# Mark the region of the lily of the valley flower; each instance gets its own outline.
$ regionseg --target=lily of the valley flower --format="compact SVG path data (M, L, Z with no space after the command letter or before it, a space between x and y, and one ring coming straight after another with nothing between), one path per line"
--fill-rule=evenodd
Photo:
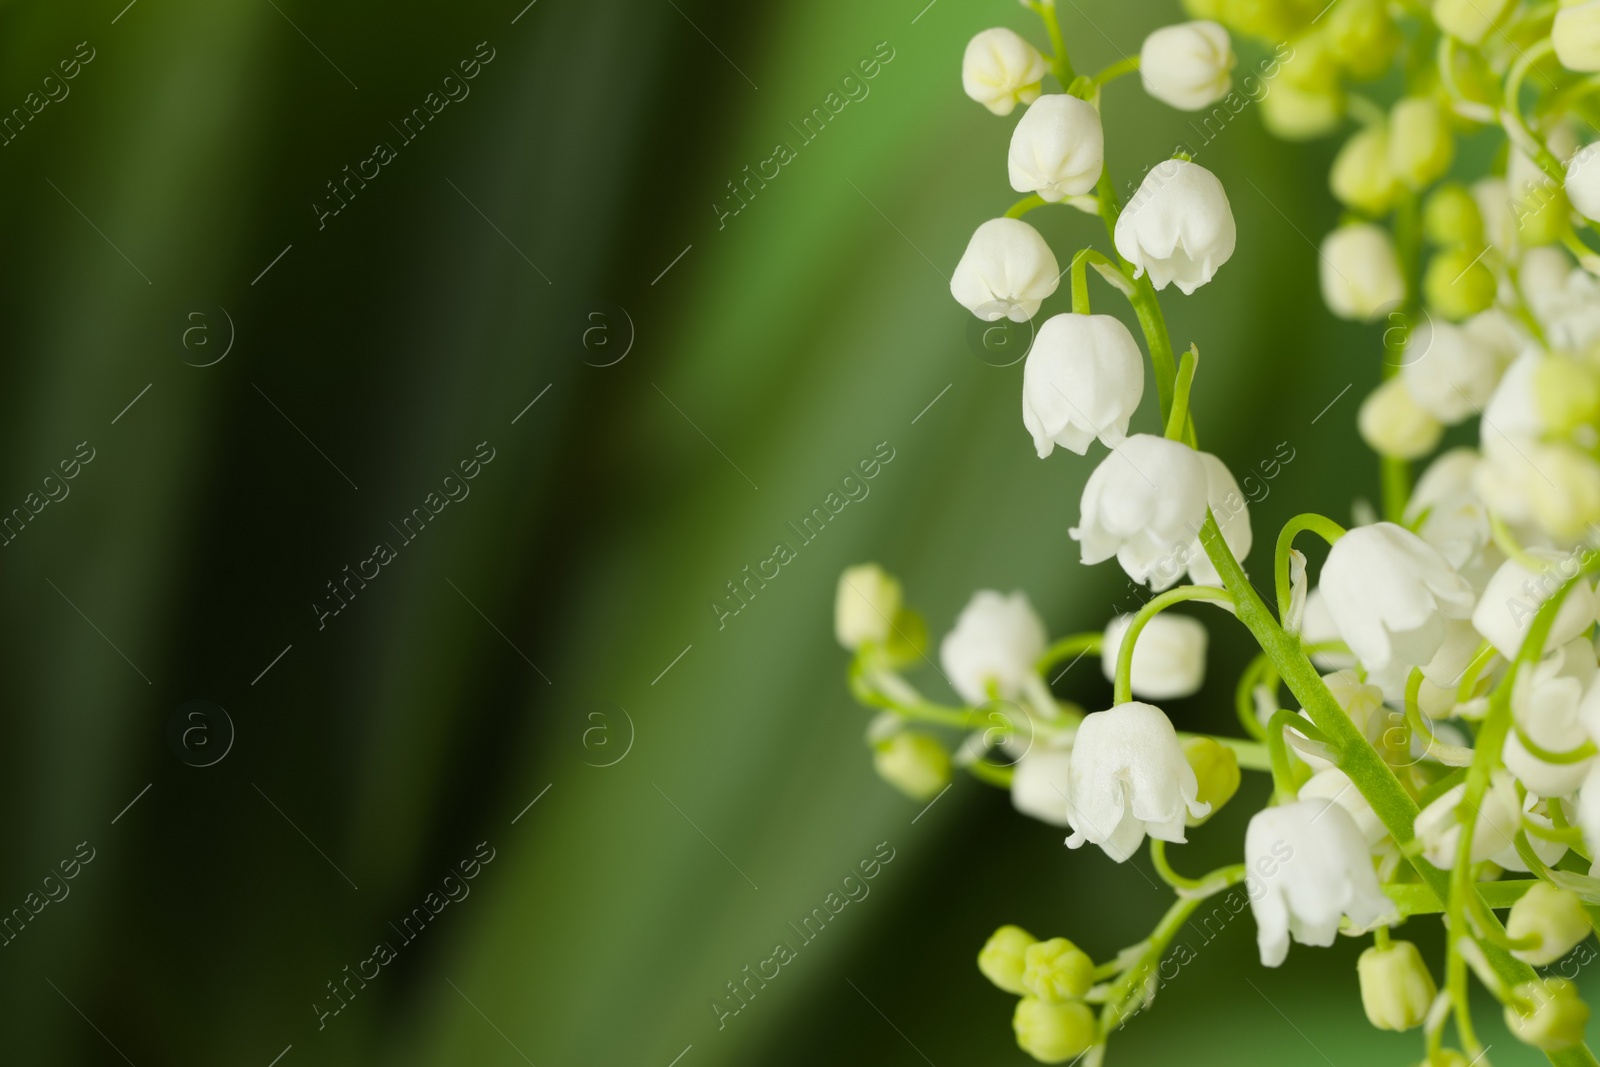
M1571 751L1591 739L1589 723L1600 724L1593 716L1600 712L1600 698L1586 699L1586 694L1600 692L1593 687L1597 669L1594 645L1585 638L1577 638L1553 650L1538 664L1520 671L1513 687L1511 705L1517 728L1541 749L1556 753ZM1594 757L1567 763L1551 763L1534 756L1519 739L1518 730L1509 731L1502 752L1505 767L1539 797L1564 797L1577 790L1584 780Z
M1202 20L1166 26L1155 31L1145 39L1140 52L1140 74L1145 91L1158 100L1180 110L1195 111L1205 108L1228 95L1231 88L1231 72L1236 62L1227 30L1215 22Z
M1475 337L1468 327L1459 326L1440 320L1431 319L1420 323L1411 333L1406 344L1402 377L1412 397L1435 418L1447 424L1454 424L1482 411L1495 389L1502 367L1494 352Z
M1206 468L1198 453L1183 443L1140 433L1127 438L1104 459L1087 480L1080 504L1080 523L1069 534L1080 542L1084 564L1095 564L1115 555L1130 577L1158 589L1173 585L1182 569L1172 562L1186 559L1187 548L1203 525L1207 502Z
M1437 445L1445 427L1415 399L1404 377L1394 377L1384 381L1364 399L1358 412L1358 428L1364 441L1380 455L1402 459L1418 459L1430 453Z
M1324 240L1319 258L1319 272L1322 295L1327 306L1336 316L1359 321L1372 321L1386 308L1397 305L1405 297L1405 285L1394 246L1385 230L1369 223L1356 223L1339 227Z
M1390 522L1352 529L1333 544L1322 572L1320 585L1336 627L1348 646L1369 670L1381 671L1393 662L1417 666L1429 662L1446 638L1445 620L1466 618L1472 613L1475 597L1472 589L1434 548L1405 528Z
M1580 213L1590 219L1600 218L1600 141L1583 147L1567 162L1564 186L1569 202Z
M1205 467L1207 480L1207 502L1227 546L1236 561L1242 563L1253 545L1253 535L1247 502L1231 472L1223 461L1211 453L1201 452L1200 457ZM1223 580L1205 550L1197 534L1187 550L1186 558L1189 577L1194 584L1222 586Z
M1210 806L1197 801L1198 782L1169 719L1158 707L1135 701L1085 716L1074 739L1066 816L1073 831L1066 843L1074 849L1087 842L1098 845L1115 861L1124 862L1140 848L1146 834L1163 841L1183 842L1186 817L1208 814Z
M1348 812L1337 804L1319 797L1264 809L1253 816L1246 833L1245 860L1251 879L1250 901L1257 926L1258 949L1263 966L1276 967L1285 961L1291 940L1323 948L1333 944L1343 917L1359 930L1378 925L1396 913L1395 906L1381 890L1365 838Z
M1019 591L1007 596L986 589L975 594L958 617L955 627L944 637L940 650L941 664L953 687L969 705L979 706L990 700L991 687L1000 698L1012 698L1022 694L1034 672L1034 664L1047 648L1047 635L1043 624L1024 593Z
M1091 441L1097 437L1110 448L1123 442L1128 425L1143 395L1144 379L1141 353L1126 326L1112 315L1061 314L1052 317L1042 325L1028 354L1023 376L1023 420L1042 459L1058 445L1080 455L1085 454Z
M1148 273L1156 290L1175 283L1186 296L1210 281L1235 250L1237 231L1228 198L1220 181L1209 170L1182 159L1167 159L1152 168L1116 222L1113 241L1118 252L1136 267L1136 277Z
M1470 850L1470 862L1479 864L1515 844L1515 836L1519 829L1522 807L1518 801L1512 776L1503 771L1497 771L1477 813ZM1423 854L1429 863L1447 871L1455 866L1463 819L1467 813L1462 811L1466 788L1464 783L1448 790L1419 812L1414 821L1415 834L1423 843Z
M1009 180L1016 192L1037 193L1044 201L1057 202L1066 197L1085 194L1094 189L1102 171L1104 144L1100 114L1093 105L1080 98L1064 94L1049 94L1041 97L1031 105L1018 123L1011 139L1008 155Z
M1071 761L1070 749L1048 747L1036 743L1017 763L1014 769L1011 788L1013 806L1021 813L1050 824L1060 826L1069 826L1066 813Z
M1549 570L1537 573L1515 560L1504 561L1490 579L1471 617L1474 628L1508 660L1517 656L1541 606L1554 595L1576 571L1577 560L1549 550L1530 549L1527 554L1549 562ZM1557 648L1583 633L1596 621L1598 605L1594 589L1586 579L1579 579L1569 590L1556 613L1546 640L1546 648Z
M1059 283L1060 270L1049 246L1034 228L1019 219L997 218L985 222L977 228L952 276L951 291L957 301L984 321L994 321L1004 317L1020 323L1036 315L1042 301L1054 293Z
M1207 632L1203 624L1193 618L1163 613L1152 617L1141 631L1133 652L1131 668L1131 685L1134 696L1150 700L1165 700L1190 696L1199 690L1204 681L1206 661ZM1105 629L1102 650L1102 667L1107 680L1115 681L1121 643L1134 616L1123 614L1112 619Z
M969 97L997 115L1009 115L1018 103L1029 103L1038 98L1042 79L1049 70L1045 59L1034 46L1010 29L999 27L982 31L971 39L964 53L962 69L963 89Z

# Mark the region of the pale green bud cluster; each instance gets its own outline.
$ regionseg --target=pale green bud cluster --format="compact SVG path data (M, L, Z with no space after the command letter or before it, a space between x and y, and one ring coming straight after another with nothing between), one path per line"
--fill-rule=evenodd
M1504 1013L1506 1025L1519 1040L1547 1052L1561 1051L1582 1042L1590 1011L1572 983L1558 976L1522 984L1513 992L1513 1003L1507 1005Z
M950 754L938 738L920 731L903 730L874 745L874 767L881 778L911 798L918 800L929 800L940 792L950 781L952 770Z
M1081 999L1090 989L1094 980L1094 961L1071 941L1060 937L1040 941L1018 926L1006 924L994 932L977 955L980 972L1001 990L1020 996L1013 1015L1013 1027L1018 1046L1039 1062L1055 1064L1078 1058L1099 1040L1099 1029L1094 1013Z

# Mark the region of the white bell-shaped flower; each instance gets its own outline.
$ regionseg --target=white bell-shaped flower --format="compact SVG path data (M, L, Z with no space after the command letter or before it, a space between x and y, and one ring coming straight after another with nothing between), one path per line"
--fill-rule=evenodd
M1405 511L1405 522L1439 552L1474 589L1483 589L1503 558L1492 542L1492 528L1488 510L1473 488L1477 470L1482 461L1477 452L1469 448L1455 448L1441 455L1430 464L1417 483Z
M1008 153L1009 184L1018 192L1037 193L1044 201L1057 202L1066 197L1087 194L1095 188L1103 168L1104 140L1100 114L1093 105L1080 98L1064 94L1049 94L1041 97L1027 109L1014 130Z
M1528 832L1527 842L1537 858L1547 867L1554 867L1568 851L1568 846L1563 842L1548 839L1534 832ZM1540 796L1530 791L1523 801L1523 823L1549 830L1555 826L1545 811L1539 809L1548 807ZM1507 872L1529 873L1530 869L1513 842L1490 857L1490 861Z
M895 617L902 608L902 592L900 583L876 564L863 564L847 568L841 575L836 592L835 619L836 637L845 648L853 650L868 642L883 644L889 639Z
M1310 589L1306 599L1300 631L1303 641L1309 645L1324 645L1343 641L1321 588L1317 586ZM1318 651L1311 654L1312 661L1319 669L1326 670L1350 669L1358 665L1354 656L1336 651Z
M1128 205L1122 210L1114 229L1114 243L1119 254L1136 266L1136 277L1147 272L1158 291L1173 283L1187 296L1211 280L1235 249L1237 230L1228 199L1220 181L1209 170L1182 159L1167 159L1151 169Z
M1535 666L1522 668L1513 685L1511 705L1517 729L1508 732L1502 754L1504 765L1530 792L1541 797L1564 797L1579 789L1594 758L1565 763L1551 763L1537 757L1520 741L1519 730L1538 747L1553 753L1572 751L1591 739L1585 720L1600 710L1600 704L1585 699L1597 674L1594 644L1585 638L1577 638L1554 649Z
M962 69L963 90L969 97L997 115L1009 115L1018 103L1029 103L1038 98L1042 79L1049 71L1043 55L1030 43L1010 29L998 27L981 31L970 40L964 53Z
M1142 356L1130 332L1119 319L1106 315L1059 314L1045 321L1027 355L1023 377L1023 420L1041 458L1047 457L1057 444L1082 456L1096 437L1110 448L1120 444L1143 394L1144 378Z
M1330 766L1315 773L1298 791L1299 800L1323 799L1332 802L1343 808L1353 819L1369 846L1376 846L1388 836L1383 823L1347 775L1336 767Z
M1412 397L1433 416L1445 424L1453 424L1481 412L1495 390L1502 368L1494 352L1476 339L1468 328L1430 317L1418 325L1409 336L1403 357L1402 377Z
M1373 321L1387 308L1397 306L1405 297L1405 286L1395 248L1386 230L1368 223L1354 223L1337 228L1324 240L1319 257L1319 279L1324 302L1336 316L1357 321Z
M1600 759L1592 762L1578 793L1573 819L1580 828L1591 856L1596 855L1596 849L1600 847ZM1591 869L1591 875L1600 875L1600 861Z
M1236 62L1227 30L1216 22L1199 20L1162 27L1146 37L1140 52L1140 74L1145 91L1158 100L1180 110L1199 111L1228 95L1231 88L1231 72Z
M1470 617L1476 596L1471 588L1430 544L1393 522L1353 528L1333 544L1322 571L1320 585L1335 624L1347 645L1369 670L1382 670L1394 662L1418 666L1431 660L1446 637L1445 620Z
M979 706L990 700L991 686L999 697L1010 699L1023 693L1035 671L1034 665L1047 648L1047 630L1022 591L1007 596L989 590L976 592L941 643L940 656L943 669L954 689L970 705Z
M1254 544L1247 500L1226 464L1213 454L1202 452L1200 456L1206 470L1208 506L1217 522L1225 543L1236 561L1243 562ZM1187 567L1190 580L1195 584L1221 587L1224 583L1197 535L1187 550Z
M1197 693L1204 681L1208 635L1203 624L1191 617L1162 613L1151 618L1141 631L1133 652L1130 676L1133 695L1146 700L1164 700L1186 697ZM1102 668L1107 680L1114 682L1123 638L1134 616L1124 613L1112 619L1105 629L1102 648Z
M1496 771L1477 814L1472 839L1470 861L1475 864L1489 859L1515 843L1515 837L1520 825L1521 806L1517 798L1513 779L1505 771ZM1415 836L1423 842L1423 855L1431 864L1446 870L1454 867L1461 834L1466 784L1462 783L1446 791L1418 813L1414 823Z
M1005 318L1020 322L1028 321L1036 314L1042 301L1054 293L1059 283L1060 272L1055 256L1043 238L1032 226L1021 220L1001 217L984 222L977 228L952 276L951 291L956 300L986 322Z
M1527 554L1550 563L1547 570L1536 573L1516 560L1505 560L1489 581L1471 617L1474 628L1503 656L1510 660L1518 654L1539 609L1575 572L1575 559L1550 550L1529 549ZM1586 579L1580 579L1567 594L1556 613L1546 643L1546 649L1557 648L1583 633L1596 621L1598 606L1594 589Z
M1404 459L1417 459L1433 451L1443 434L1444 426L1426 409L1414 397L1404 377L1393 377L1383 381L1362 402L1357 413L1357 425L1363 440L1379 455Z
M1211 805L1197 802L1198 782L1169 719L1159 708L1135 700L1083 718L1073 744L1067 818L1073 830L1066 843L1074 849L1087 842L1098 845L1113 859L1122 863L1140 847L1146 834L1163 841L1183 843L1186 817L1208 814Z
M1056 826L1068 827L1067 810L1071 760L1071 749L1036 744L1018 760L1014 768L1011 789L1012 804L1020 813Z
M1206 470L1199 454L1183 443L1140 433L1127 438L1105 457L1088 479L1081 500L1079 525L1068 532L1081 543L1082 563L1096 564L1115 555L1129 576L1138 582L1148 582L1154 590L1173 585L1187 560L1188 547L1203 525L1206 507Z
M1355 929L1364 931L1396 915L1396 907L1381 890L1364 834L1346 809L1328 799L1312 798L1262 810L1252 817L1244 843L1248 894L1257 927L1258 948L1263 966L1277 967L1285 961L1291 941L1324 948L1333 944L1342 919L1347 918Z
M1600 218L1600 141L1583 147L1567 162L1564 186L1569 202L1579 213L1592 220Z

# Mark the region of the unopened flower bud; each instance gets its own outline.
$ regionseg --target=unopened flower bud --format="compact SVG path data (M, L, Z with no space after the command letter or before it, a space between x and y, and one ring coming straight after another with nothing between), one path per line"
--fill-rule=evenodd
M883 644L889 640L894 619L901 610L902 593L900 583L876 564L868 563L847 568L840 576L836 595L835 616L836 636L842 646L853 651L869 642Z
M1565 437L1582 425L1594 423L1600 416L1600 381L1591 367L1565 355L1553 354L1538 362L1533 375L1534 400L1539 417L1551 434Z
M1093 960L1068 939L1057 937L1030 945L1025 950L1022 983L1027 993L1047 1002L1060 1002L1080 998L1093 984Z
M1018 995L1025 995L1027 991L1022 982L1025 966L1025 953L1028 948L1037 943L1037 939L1025 930L1015 925L1003 925L992 934L978 954L977 962L980 972L1002 991Z
M1484 231L1482 215L1472 194L1462 185L1453 182L1441 185L1430 194L1424 203L1423 214L1424 230L1431 241L1440 246L1460 246L1482 248Z
M1508 161L1507 174L1509 197L1508 205L1512 218L1516 240L1525 247L1535 247L1559 241L1569 228L1569 206L1563 183L1552 179L1536 162L1520 151L1513 150Z
M1565 979L1553 977L1521 984L1513 993L1520 1004L1509 1004L1504 1011L1506 1025L1519 1040L1547 1052L1559 1051L1581 1043L1590 1012L1574 985Z
M1344 116L1345 103L1343 94L1336 88L1303 88L1287 83L1275 85L1261 100L1262 120L1269 131L1279 138L1290 141L1307 141L1322 137L1336 129Z
M1591 143L1578 150L1567 163L1564 187L1569 202L1579 213L1592 220L1600 219L1600 143Z
M1025 997L1018 1002L1013 1018L1013 1027L1019 1047L1040 1062L1051 1064L1066 1062L1079 1056L1093 1044L1098 1033L1093 1012L1079 1000L1053 1004L1034 997Z
M1433 9L1434 20L1445 32L1470 45L1479 45L1512 5L1515 0L1434 0Z
M1430 307L1448 319L1460 322L1492 306L1498 284L1493 274L1484 264L1481 257L1482 249L1473 250L1466 246L1439 250L1431 259L1425 272L1423 284L1424 294Z
M1017 192L1037 192L1045 201L1056 202L1068 196L1085 194L1094 189L1103 168L1103 132L1100 115L1094 106L1079 98L1064 94L1051 94L1040 97L1024 114L1013 133L1008 154L1009 182Z
M1336 157L1330 172L1330 189L1342 203L1371 215L1382 215L1391 207L1401 188L1390 162L1389 139L1384 127L1375 126L1360 130L1347 140Z
M1339 64L1356 79L1365 80L1379 77L1389 68L1400 42L1400 35L1382 0L1340 0L1328 14L1325 32L1333 55Z
M1556 15L1551 31L1551 38L1557 58L1569 70L1584 72L1600 71L1600 0L1587 0L1583 2L1565 4Z
M1554 963L1587 937L1592 929L1591 921L1581 899L1572 892L1539 880L1512 906L1506 925L1507 935L1519 940L1536 934L1539 939L1538 945L1532 948L1512 951L1514 956L1533 966L1540 967Z
M1588 454L1569 444L1558 443L1531 448L1527 461L1541 477L1529 478L1526 489L1534 520L1550 535L1560 541L1574 540L1589 532L1600 520L1600 464Z
M1436 984L1415 945L1404 940L1391 942L1387 947L1372 947L1365 950L1358 959L1358 975L1363 1006L1370 1023L1380 1030L1405 1031L1423 1023L1437 991Z
M874 763L877 773L888 783L915 800L929 800L949 783L951 775L951 760L944 746L935 738L927 734L909 730L900 732L875 746Z
M1385 309L1396 305L1405 297L1405 287L1396 253L1387 231L1366 222L1339 227L1324 240L1319 258L1321 291L1326 304L1337 317L1362 321L1372 321Z
M1381 455L1404 459L1417 459L1431 452L1438 443L1443 431L1443 425L1418 404L1401 378L1395 377L1384 382L1363 401L1358 413L1358 427L1364 441Z
M1188 825L1197 826L1205 822L1233 797L1241 783L1241 774L1237 756L1231 748L1207 737L1193 737L1184 742L1183 749L1186 760L1195 773L1198 784L1196 803L1210 805L1210 811L1202 816L1189 815L1185 820Z
M1211 21L1196 21L1163 27L1153 32L1144 41L1140 55L1140 74L1145 91L1158 100L1180 110L1200 110L1225 97L1231 88L1231 74L1235 61L1228 33L1221 25Z
M1029 103L1038 98L1042 79L1048 71L1046 61L1036 48L1015 32L1006 28L991 28L978 33L968 44L964 54L962 71L963 89L970 98L983 105L996 115L1009 115L1018 102Z
M1454 154L1454 140L1445 115L1438 103L1427 97L1411 97L1399 101L1391 111L1388 147L1390 167L1397 179L1415 189L1425 187L1448 170Z

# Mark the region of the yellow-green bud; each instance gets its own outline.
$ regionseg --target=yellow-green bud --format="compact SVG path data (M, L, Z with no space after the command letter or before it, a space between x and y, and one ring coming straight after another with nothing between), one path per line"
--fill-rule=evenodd
M1226 5L1225 0L1182 0L1181 5L1190 18L1216 21L1224 17Z
M1435 21L1445 32L1471 45L1479 45L1515 0L1434 0L1433 15Z
M951 760L944 746L931 735L914 731L902 731L875 746L874 765L880 777L913 799L928 800L943 789L951 778Z
M1420 1063L1417 1067L1472 1067L1472 1063L1461 1053L1452 1049L1441 1049Z
M1316 139L1334 131L1343 119L1345 102L1340 90L1303 89L1287 84L1277 84L1260 100L1263 124L1276 136L1288 141L1304 141Z
M1281 41L1305 27L1319 14L1320 6L1312 0L1221 0L1219 19L1243 34L1274 42Z
M1460 322L1492 306L1497 292L1497 281L1480 256L1482 248L1475 249L1466 246L1441 250L1432 257L1424 275L1423 290L1429 306L1447 319Z
M1094 964L1090 957L1068 939L1057 937L1028 946L1024 953L1025 965L1022 981L1025 991L1043 1001L1056 1002L1077 999L1087 992L1093 982Z
M1335 196L1344 204L1374 216L1385 214L1395 201L1401 187L1391 167L1387 133L1383 127L1374 126L1363 129L1348 139L1337 154L1330 172L1330 187Z
M842 646L852 651L867 643L882 644L890 639L895 618L901 610L902 594L900 583L874 562L846 568L840 577L837 587L835 606L835 623L836 637Z
M1522 984L1515 989L1514 995L1521 1005L1508 1005L1504 1011L1506 1025L1519 1040L1547 1052L1563 1050L1581 1042L1590 1012L1571 983L1561 978L1549 978Z
M1186 825L1197 826L1205 822L1228 802L1239 788L1241 777L1237 756L1232 749L1208 737L1193 737L1183 743L1185 758L1195 773L1198 783L1197 802L1211 805L1207 815L1196 818L1191 815L1186 817Z
M927 644L927 626L921 615L913 610L902 608L896 615L884 648L892 665L901 666L917 663L923 657Z
M1454 153L1454 138L1442 108L1432 99L1424 97L1410 97L1400 101L1391 109L1388 145L1390 168L1398 180L1416 189L1421 189L1448 171Z
M1550 36L1557 58L1569 70L1584 72L1600 71L1600 2L1565 0L1553 23Z
M1357 79L1368 80L1379 77L1389 68L1400 42L1400 35L1382 0L1340 0L1327 17L1326 32L1330 50L1341 66Z
M1038 1061L1049 1064L1061 1063L1078 1057L1094 1044L1098 1032L1093 1012L1080 1001L1052 1003L1033 997L1025 997L1018 1002L1013 1018L1013 1026L1018 1046Z
M1588 936L1592 929L1592 924L1580 898L1574 893L1541 881L1536 883L1512 906L1506 926L1508 935L1515 940L1537 934L1540 943L1534 948L1512 951L1514 956L1533 966L1545 966L1558 960Z
M1381 455L1404 459L1417 459L1431 452L1438 443L1443 431L1442 424L1418 404L1404 385L1403 378L1396 376L1385 381L1364 400L1358 412L1358 428L1365 442Z
M992 934L978 954L977 962L980 972L1002 991L1023 996L1027 991L1023 984L1026 950L1037 943L1037 939L1027 931L1015 925L1006 925L999 928Z
M1538 362L1533 375L1533 391L1536 408L1542 422L1555 436L1566 436L1583 424L1593 424L1600 416L1600 381L1596 381L1596 372L1584 363L1566 356L1552 355Z
M1573 445L1559 443L1533 447L1528 456L1528 464L1541 475L1527 480L1526 489L1534 519L1551 536L1563 541L1577 538L1589 532L1596 523L1600 523L1600 463Z
M1484 241L1482 214L1470 192L1462 185L1452 182L1441 185L1428 195L1423 208L1423 223L1426 234L1433 243L1442 246L1461 246L1482 249Z
M1415 945L1407 941L1393 941L1388 946L1367 948L1359 957L1357 968L1363 1007L1373 1027L1386 1030L1403 1031L1419 1025L1424 1021L1437 991L1436 984Z
M1509 208L1514 221L1516 240L1526 247L1546 245L1560 240L1570 227L1569 215L1571 208L1562 183L1552 180L1537 164L1521 153L1513 150L1507 169Z

